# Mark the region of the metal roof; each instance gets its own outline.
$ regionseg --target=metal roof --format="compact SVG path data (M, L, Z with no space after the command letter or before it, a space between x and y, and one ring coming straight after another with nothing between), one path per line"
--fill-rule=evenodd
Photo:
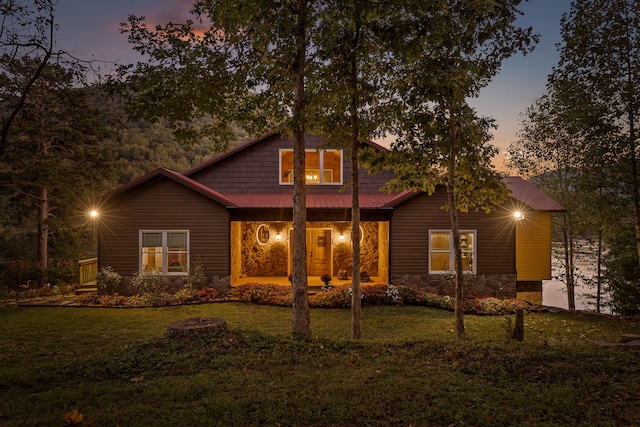
M225 194L225 197L232 202L235 207L248 208L293 208L293 194L280 194ZM306 206L310 209L350 209L352 205L350 192L343 194L307 194L307 201ZM359 194L360 208L364 209L379 208L385 207L387 203L397 197L397 194Z
M565 208L532 184L520 177L514 176L502 178L504 183L506 184L512 198L526 205L532 209L538 211L555 211L559 212L566 211Z

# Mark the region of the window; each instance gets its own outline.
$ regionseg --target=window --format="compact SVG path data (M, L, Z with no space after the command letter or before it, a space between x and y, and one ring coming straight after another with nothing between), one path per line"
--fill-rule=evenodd
M342 150L328 149L320 150L306 150L305 169L306 182L309 184L342 184L342 168L343 158ZM294 179L293 171L294 161L294 155L293 150L287 149L280 149L280 184L288 184L293 183Z
M189 266L189 231L140 231L140 273L179 274L177 275L188 274Z
M451 231L447 230L433 230L429 232L429 273L447 273L454 270L453 236ZM475 259L476 231L460 231L460 240L462 252L462 257L463 269L467 272L472 273L476 271Z

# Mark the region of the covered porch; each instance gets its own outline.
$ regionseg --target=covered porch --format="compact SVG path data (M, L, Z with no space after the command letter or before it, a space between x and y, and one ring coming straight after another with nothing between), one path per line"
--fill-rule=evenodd
M292 261L293 245L293 223L289 221L272 221L249 220L245 221L231 221L231 240L230 244L231 262L231 287L249 283L272 283L287 286L291 285L288 279L293 269ZM352 253L350 221L308 221L306 235L307 256L306 261L309 288L323 286L321 278L322 274L329 274L332 278L331 282L334 286L351 282L351 261ZM389 221L360 221L360 244L361 248L360 265L361 276L365 283L367 276L371 283L388 283Z

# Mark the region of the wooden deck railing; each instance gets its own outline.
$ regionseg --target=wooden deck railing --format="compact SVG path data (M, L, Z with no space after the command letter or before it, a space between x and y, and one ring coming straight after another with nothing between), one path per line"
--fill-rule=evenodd
M79 265L79 284L81 285L92 282L96 281L98 262L98 257L89 259L78 261Z

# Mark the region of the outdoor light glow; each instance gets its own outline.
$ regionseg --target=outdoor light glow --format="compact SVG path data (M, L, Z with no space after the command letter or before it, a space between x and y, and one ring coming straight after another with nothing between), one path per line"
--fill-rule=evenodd
M276 240L279 241L281 240L281 236L280 233L277 233L276 236Z
M344 241L345 239L345 238L344 234L340 234L339 239L341 240L339 241Z
M514 218L519 221L519 220L523 220L525 216L523 215L525 214L520 211L516 211L515 213L514 211Z
M92 210L90 211L90 215L92 218L96 218L98 215L98 211L96 210Z

